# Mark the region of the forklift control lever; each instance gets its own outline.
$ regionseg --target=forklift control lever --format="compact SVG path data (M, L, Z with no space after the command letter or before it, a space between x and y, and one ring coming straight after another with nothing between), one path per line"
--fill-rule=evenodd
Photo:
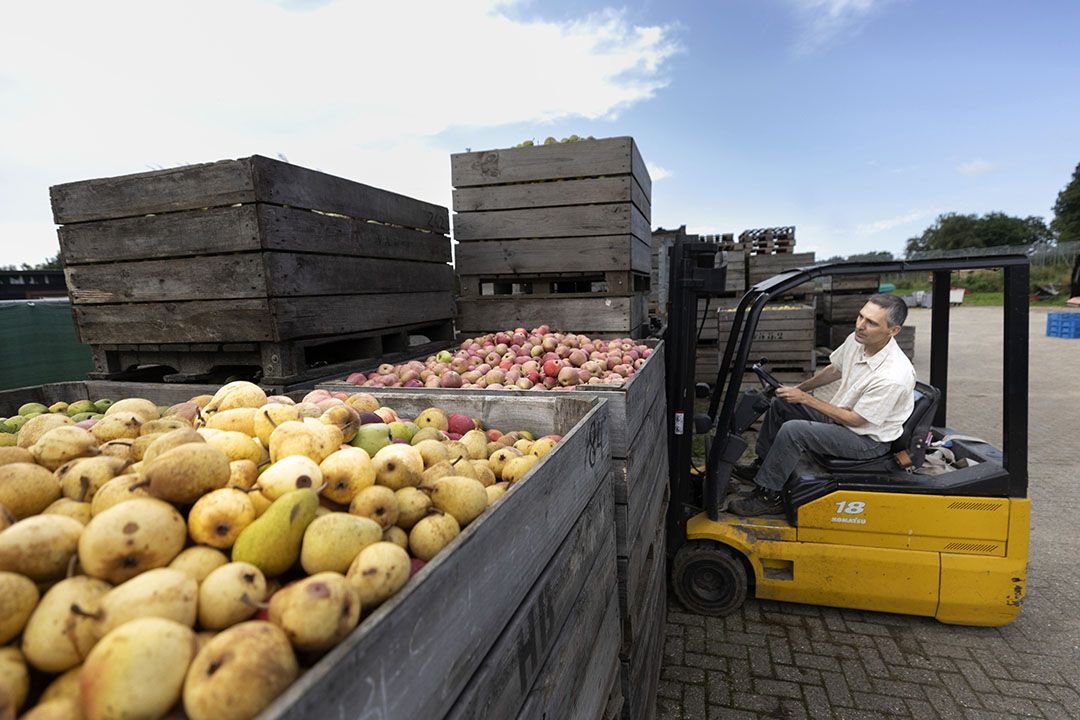
M762 384L764 389L764 394L770 396L783 385L768 371L764 367L768 362L767 357L763 357L750 368L758 377Z

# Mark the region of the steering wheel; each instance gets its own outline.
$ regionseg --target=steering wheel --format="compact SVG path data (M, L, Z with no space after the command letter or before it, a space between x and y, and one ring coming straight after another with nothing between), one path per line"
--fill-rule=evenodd
M767 358L763 357L750 368L758 377L764 389L764 394L771 396L782 384L768 371L763 367L768 363Z

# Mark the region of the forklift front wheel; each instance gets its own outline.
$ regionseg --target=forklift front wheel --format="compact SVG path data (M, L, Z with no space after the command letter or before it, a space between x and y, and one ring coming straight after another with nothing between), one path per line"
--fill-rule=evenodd
M733 550L719 543L703 541L690 541L675 554L672 575L672 582L675 593L682 604L693 613L714 616L724 616L730 614L742 606L748 594L748 578L745 566Z

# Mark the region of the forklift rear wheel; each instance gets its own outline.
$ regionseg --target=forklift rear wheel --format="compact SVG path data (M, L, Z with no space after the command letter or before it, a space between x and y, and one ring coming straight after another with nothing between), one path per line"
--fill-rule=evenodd
M698 541L687 543L677 552L674 561L672 575L674 591L681 603L692 612L712 616L724 616L730 614L742 606L748 594L748 579L745 566L732 550L718 543Z

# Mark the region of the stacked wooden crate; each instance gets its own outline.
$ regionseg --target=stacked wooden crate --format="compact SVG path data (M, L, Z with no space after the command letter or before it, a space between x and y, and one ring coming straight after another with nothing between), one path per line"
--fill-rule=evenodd
M447 208L264 157L254 157L60 185L51 188L52 205L80 341L91 346L97 379L118 378L134 367L157 366L169 381L221 380L226 375L244 375L270 383L284 383L326 375L345 362L407 351L414 342L453 338L453 288Z
M877 293L881 282L880 274L869 273L864 275L830 276L824 278L818 300L818 312L816 338L820 363L834 349L840 346L855 329L855 322L860 310L873 295ZM915 326L904 326L896 338L899 348L910 358L914 359Z
M651 258L651 181L635 142L630 136L451 155L457 274L460 278L459 326L465 333L481 333L517 327L534 328L539 322L585 334L639 336L647 329Z
M668 292L670 280L670 248L674 243L696 238L696 236L688 236L684 225L676 229L669 230L661 227L651 232L651 265L649 299L649 315L658 318L663 322L667 314Z

